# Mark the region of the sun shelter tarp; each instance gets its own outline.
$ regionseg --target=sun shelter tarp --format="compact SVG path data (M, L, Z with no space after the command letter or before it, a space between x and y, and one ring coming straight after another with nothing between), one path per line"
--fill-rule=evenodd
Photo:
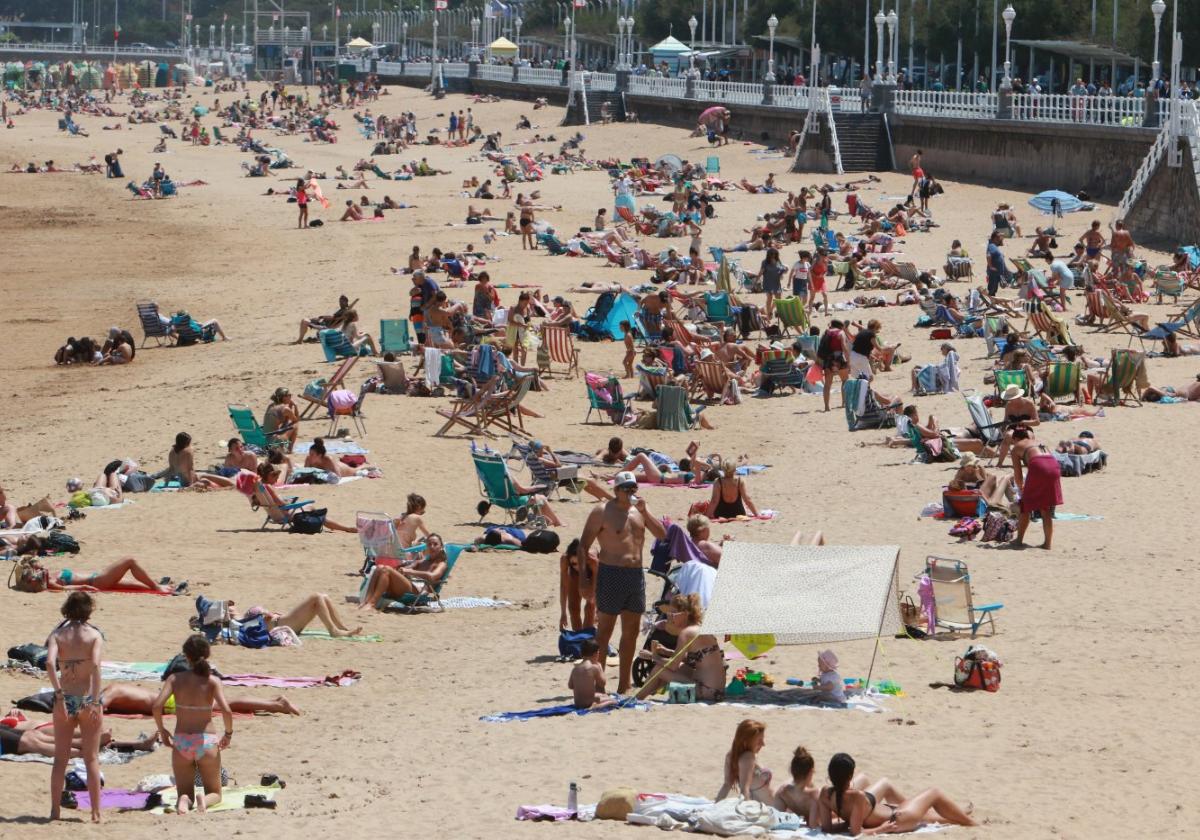
M347 43L345 47L357 49L364 49L371 48L373 45L368 41L361 37L357 37Z
M491 52L502 57L511 57L517 54L518 48L516 44L504 37L498 38L489 45Z
M733 542L727 543L702 626L706 635L773 634L777 644L810 644L870 638L897 633L901 628L898 606L898 546L800 546Z

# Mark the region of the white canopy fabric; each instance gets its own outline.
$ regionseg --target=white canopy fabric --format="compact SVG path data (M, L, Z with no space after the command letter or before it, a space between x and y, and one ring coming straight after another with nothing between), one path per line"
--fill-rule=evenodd
M704 632L715 636L742 634L774 634L777 644L809 644L868 638L895 634L901 627L898 604L898 546L801 546L747 543L738 541L726 544L702 626Z
M369 42L361 37L357 37L347 43L345 47L352 48L362 49L371 48L373 45Z
M493 53L508 55L516 55L518 48L516 44L504 37L499 37L488 46Z
M689 52L689 47L671 36L669 36L658 43L650 47L649 50L652 54L668 54L672 55L685 54Z

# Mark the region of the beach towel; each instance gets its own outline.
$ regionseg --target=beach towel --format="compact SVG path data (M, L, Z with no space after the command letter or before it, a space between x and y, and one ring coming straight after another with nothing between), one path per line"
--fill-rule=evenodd
M596 709L578 709L572 704L565 704L524 711L495 713L481 717L480 720L486 722L508 722L573 715L580 716L596 713L606 713L622 709L633 709L647 712L650 708L650 704L626 697L620 704Z
M126 789L103 789L101 793L100 809L109 809L144 810L151 795L149 792L142 792ZM90 811L91 807L90 794L86 791L82 791L75 794L78 807L81 811Z
M277 785L271 787L257 786L250 786L234 788L225 788L222 792L222 801L218 804L207 808L207 813L245 809L245 798L250 795L261 795L272 802L281 788ZM168 788L160 792L163 802L161 806L151 809L149 813L160 815L173 812L177 799L177 794L174 788Z
M741 708L766 708L811 709L833 711L853 710L870 713L878 713L886 710L881 701L882 695L872 693L865 695L848 696L845 705L824 703L819 700L819 692L811 689L793 688L784 689L757 685L748 686L744 694L720 702L692 704L697 705L725 706Z
M109 681L127 681L160 680L166 667L166 663L142 662L103 662L101 669L101 679Z
M345 637L341 637L335 640L342 641L369 642L379 642L383 641L383 637L378 634L365 634ZM327 631L321 630L305 630L300 634L302 638L311 638L323 640L333 640L334 638Z
M485 597L458 596L460 597L443 598L440 603L444 609L463 609L498 608L512 606L512 602Z
M335 440L325 439L326 453L332 455L337 454L366 455L370 452L352 440ZM293 447L293 454L307 455L311 449L312 442L298 443Z
M775 519L780 514L776 511L772 510L760 510L758 517L748 516L750 515L727 518L714 518L710 517L710 521L716 523L741 522L769 521Z
M441 369L442 350L434 347L426 347L424 351L425 373L426 383L430 390L436 388L439 384Z
M322 677L282 677L254 674L238 674L224 675L221 682L225 685L247 687L303 688L316 687L343 687L352 685L361 679L361 673L349 669L340 673Z
M119 752L113 749L103 748L98 753L100 765L104 766L123 765L143 756L152 755L151 751ZM52 765L54 761L52 757L36 754L5 754L0 756L0 761L27 763L39 763Z

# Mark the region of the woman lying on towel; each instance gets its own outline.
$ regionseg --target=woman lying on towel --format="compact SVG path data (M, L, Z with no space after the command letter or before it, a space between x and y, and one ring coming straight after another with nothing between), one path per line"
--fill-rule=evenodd
M111 591L118 588L131 592L144 591L166 594L183 594L187 588L187 581L173 585L169 584L170 578L163 578L163 584L156 584L153 579L133 557L126 557L109 566L100 572L87 572L64 569L53 579L47 581L47 591ZM121 583L127 574L133 577L133 583Z
M51 758L55 757L55 734L53 722L42 724L36 721L28 720L17 710L13 708L8 715L0 719L0 755L41 755ZM156 748L157 734L132 741L122 741L114 739L110 730L104 730L99 733L100 745L121 752L151 751ZM79 758L83 756L82 735L74 733L71 737L70 758Z
M323 593L315 593L308 596L290 611L285 614L273 613L260 606L251 607L240 620L244 622L259 616L264 617L268 631L283 627L287 627L299 635L315 620L320 620L330 637L339 638L358 635L363 631L361 626L351 629L343 622L329 596Z
M656 671L637 694L637 699L643 699L671 683L686 683L695 685L697 701L722 701L725 695L726 675L725 659L718 640L715 636L703 633L700 627L703 617L699 594L674 595L665 611L667 618L657 624L668 633L677 637L676 649L668 648L658 642L652 642L650 648L639 651L639 656L653 660Z
M158 692L140 686L124 682L111 682L102 689L100 697L103 709L106 714L151 715L153 702ZM248 697L228 698L229 706L234 713L241 714L268 713L298 715L303 712L282 696L270 700ZM168 715L174 712L174 697L166 702L165 711Z
M421 588L435 588L445 576L449 568L447 555L442 538L437 534L431 534L426 541L425 548L411 565L398 569L377 565L372 572L366 591L358 607L359 611L368 607L381 609L378 603L384 597L394 600L409 595L418 595ZM414 581L424 581L424 587Z
M970 816L972 806L961 809L937 788L930 788L911 798L902 799L897 795L889 796L867 790L861 791L851 788L855 773L855 762L851 756L840 752L831 759L828 769L830 784L822 788L817 798L816 809L817 821L824 833L845 832L854 835L910 832L923 822L969 826L978 825ZM888 799L901 799L890 803Z

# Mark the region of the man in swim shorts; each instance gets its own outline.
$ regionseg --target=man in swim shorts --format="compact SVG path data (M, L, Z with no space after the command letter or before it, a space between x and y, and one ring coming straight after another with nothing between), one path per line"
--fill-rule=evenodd
M661 520L649 514L644 500L635 495L638 485L636 475L623 470L615 478L615 498L589 512L578 550L579 563L586 564L593 541L599 544L599 563L595 588L598 623L596 640L600 650L600 666L606 668L606 653L619 616L621 624L621 637L619 645L619 670L617 692L623 694L629 691L632 683L631 671L637 644L641 618L646 608L645 583L642 555L646 529L659 538L666 538L666 531Z

